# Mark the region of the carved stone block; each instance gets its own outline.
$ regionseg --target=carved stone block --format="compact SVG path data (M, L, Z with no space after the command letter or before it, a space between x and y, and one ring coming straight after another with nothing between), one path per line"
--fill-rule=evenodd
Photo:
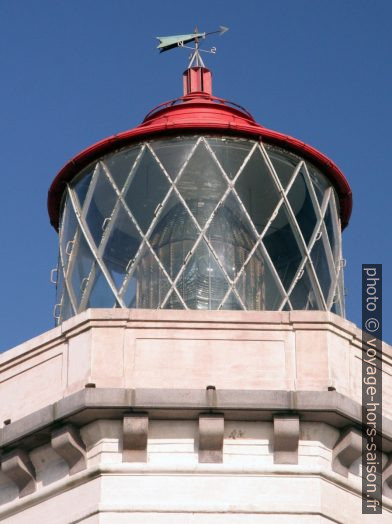
M147 462L148 423L148 414L131 414L124 416L123 422L123 462Z
M332 469L336 472L348 477L348 471L350 467L362 454L362 443L363 437L361 432L354 428L349 428L343 432L333 449L332 464Z
M87 466L86 453L86 449L84 444L77 429L69 424L52 432L51 443L52 447L67 463L69 467L69 474L72 475L80 471L84 470Z
M221 463L223 459L224 422L224 418L223 415L208 414L199 416L199 462L204 463Z
M299 423L299 417L296 415L275 415L273 419L274 431L273 441L274 455L274 464L298 464Z
M19 496L23 497L34 492L36 489L36 483L34 466L33 466L27 453L22 450L15 450L2 457L1 468L2 472L12 481L16 484L19 490Z

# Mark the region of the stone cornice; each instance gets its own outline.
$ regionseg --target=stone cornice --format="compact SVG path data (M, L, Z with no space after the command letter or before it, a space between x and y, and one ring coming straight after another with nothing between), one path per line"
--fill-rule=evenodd
M361 406L351 399L335 391L321 392L317 391L247 390L216 390L212 397L207 390L189 389L130 389L96 388L89 387L56 402L0 429L0 447L7 450L17 447L31 449L50 441L51 430L68 422L80 426L101 418L120 419L128 413L148 413L150 419L197 419L201 413L222 413L226 420L235 420L272 421L275 414L297 414L302 421L324 422L340 429L350 425L361 426ZM392 452L392 421L384 416L383 421L383 451L387 453Z

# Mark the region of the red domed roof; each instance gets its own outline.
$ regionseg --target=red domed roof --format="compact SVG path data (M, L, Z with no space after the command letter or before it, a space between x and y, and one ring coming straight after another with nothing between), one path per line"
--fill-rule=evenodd
M102 140L79 153L63 167L54 180L49 190L48 199L48 209L51 223L57 230L59 225L61 200L67 184L86 166L93 161L110 152L147 137L158 135L169 135L173 133L206 131L260 139L267 143L274 144L293 152L308 160L322 171L329 179L335 188L339 198L342 230L348 223L352 207L352 195L350 187L345 177L338 167L324 155L312 147L294 138L268 129L258 124L248 112L240 106L216 97L205 91L196 91L158 106L149 113L140 125L133 129L109 137Z

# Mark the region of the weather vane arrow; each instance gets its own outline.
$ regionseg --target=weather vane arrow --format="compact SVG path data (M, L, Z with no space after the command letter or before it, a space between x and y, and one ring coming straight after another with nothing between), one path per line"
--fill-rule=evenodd
M220 26L218 30L209 32L198 32L197 27L193 33L189 34L156 37L159 41L157 48L161 53L177 47L184 47L192 50L193 52L190 58L190 62L188 67L190 67L194 64L198 66L205 66L200 55L201 51L214 54L216 52L216 48L214 47L209 50L204 50L199 48L199 39L204 39L209 35L215 34L219 33L220 36L230 29L224 26ZM191 42L195 42L195 48L186 45Z
M176 47L183 47L184 45L193 41L196 41L200 38L205 39L209 35L218 33L222 36L229 28L220 25L219 30L210 32L197 32L195 29L195 32L190 34L156 37L159 41L159 45L156 47L162 52L167 51Z

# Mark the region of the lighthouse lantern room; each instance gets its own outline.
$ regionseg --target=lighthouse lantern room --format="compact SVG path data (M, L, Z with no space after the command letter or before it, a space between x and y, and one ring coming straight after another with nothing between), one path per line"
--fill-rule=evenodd
M226 310L329 310L344 316L344 297L341 231L347 224L351 209L351 191L345 177L334 163L318 151L300 141L257 124L247 110L212 94L211 72L203 65L197 45L195 54L183 76L184 95L154 108L138 127L103 140L80 153L61 170L50 187L48 205L52 224L59 232L59 249L56 318L61 322L86 309L100 307Z

